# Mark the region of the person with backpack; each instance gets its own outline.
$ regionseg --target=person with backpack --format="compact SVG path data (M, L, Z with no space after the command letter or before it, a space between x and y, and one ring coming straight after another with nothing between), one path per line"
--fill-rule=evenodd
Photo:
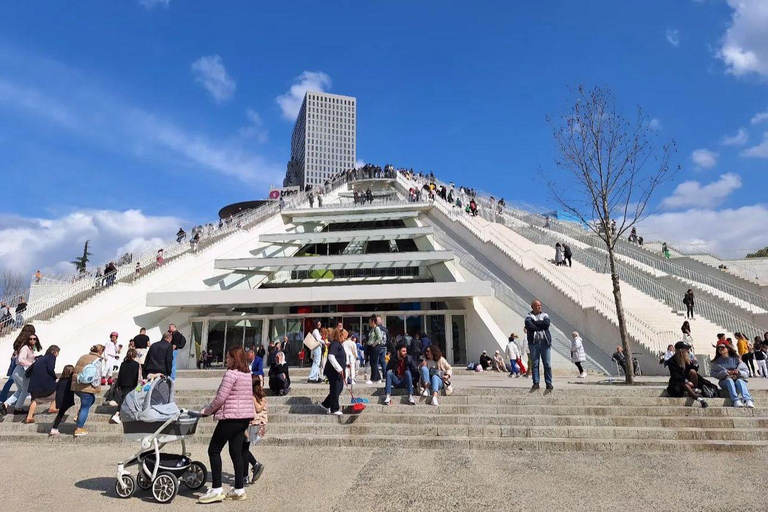
M27 332L27 336L18 336L13 345L13 351L17 354L16 366L13 371L12 378L16 386L16 392L0 405L0 413L4 415L7 414L9 408L17 409L21 411L28 394L29 377L27 371L35 361L35 351L41 351L42 347L36 334Z
M173 347L172 363L172 367L170 376L171 380L175 381L176 379L177 357L178 351L184 348L186 344L186 339L181 332L178 331L174 323L169 324L168 332L172 334L171 344Z
M88 431L84 428L90 409L95 402L95 397L101 390L102 359L105 349L104 345L98 344L91 347L89 353L84 355L79 358L75 366L72 383L72 389L76 395L80 398L80 407L77 418L76 429L74 433L74 437L78 437L87 435Z
M38 403L51 403L48 412L52 414L57 412L55 408L56 376L55 370L56 360L60 351L59 347L55 345L51 345L47 350L44 356L37 359L29 369L30 379L28 390L32 401L31 402L25 423L30 424L35 422L34 415Z
M69 409L75 405L75 400L74 393L72 389L72 379L75 368L73 365L66 365L62 370L61 375L56 383L55 406L57 410L57 415L48 436L58 436L60 433L58 428L66 413Z

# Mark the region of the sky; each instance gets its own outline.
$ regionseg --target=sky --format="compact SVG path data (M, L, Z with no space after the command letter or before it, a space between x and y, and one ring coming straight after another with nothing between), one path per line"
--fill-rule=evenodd
M610 87L621 109L631 113L639 104L648 114L658 146L674 138L678 150L672 161L682 169L653 196L652 215L640 226L645 238L703 247L726 257L740 257L750 250L768 245L768 207L759 191L768 183L768 4L763 0L610 0L360 2L352 0L272 2L187 0L4 2L0 8L0 170L4 184L0 205L0 268L30 275L39 267L47 273L72 272L71 262L89 239L95 264L171 237L179 227L213 221L222 205L265 197L271 185L280 185L289 156L291 125L307 88L354 96L358 98L357 161L413 168L514 201L552 208L554 204L542 174L557 181L554 140L546 117L563 111L577 85Z

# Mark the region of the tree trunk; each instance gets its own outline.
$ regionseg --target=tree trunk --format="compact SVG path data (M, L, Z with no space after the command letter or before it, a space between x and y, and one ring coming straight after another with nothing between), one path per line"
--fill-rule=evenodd
M633 357L629 342L622 303L619 277L618 275L613 247L607 243L613 292L622 347L625 355L626 360L625 367L626 385L632 385L634 382L634 370Z

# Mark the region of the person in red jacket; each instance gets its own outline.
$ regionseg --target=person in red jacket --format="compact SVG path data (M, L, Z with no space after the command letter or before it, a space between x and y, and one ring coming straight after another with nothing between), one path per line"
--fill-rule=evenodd
M255 415L252 395L252 381L246 354L242 347L236 346L229 349L226 356L226 364L227 368L214 400L199 412L206 417L212 413L217 421L208 449L212 480L212 486L198 501L202 503L213 503L228 499L240 501L247 499L244 489L245 467L244 462L248 456L245 440L245 432ZM222 470L221 451L228 442L235 473L235 487L225 496L222 486Z

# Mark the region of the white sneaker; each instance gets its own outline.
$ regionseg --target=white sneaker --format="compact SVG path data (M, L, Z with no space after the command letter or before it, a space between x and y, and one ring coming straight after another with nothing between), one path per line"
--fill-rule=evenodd
M411 395L409 395L408 400L408 404L413 405L415 405L415 400L413 396Z
M421 396L424 397L428 397L429 395L429 389L427 388L423 388L422 393L421 391Z
M105 403L107 404L104 405L113 406L117 406L118 404L115 400L111 400Z
M381 379L376 382L379 384L383 384L384 382L385 381Z
M749 408L755 408L755 405L753 401L751 400L747 400L746 403L746 407Z
M60 433L58 429L54 428L52 428L49 433L49 436L56 436L60 435Z
M374 383L370 380L367 380L366 383L367 385L371 385Z
M384 403L385 405L389 405L391 401L391 399L390 395L386 395L385 400L384 398Z
M586 372L582 372L579 376L578 378L582 378L582 379L587 377L587 373Z
M119 415L120 414L116 412L110 419L109 422L112 424L121 424L121 420Z
M738 399L734 401L733 402L732 406L737 408L741 408L744 406L741 400L739 399Z
M439 405L438 400L436 396L433 396L431 400L430 404L434 406L438 406Z
M202 496L198 500L199 503L205 504L224 501L225 495L222 489L216 490L209 488L207 492Z
M340 410L334 412L330 414L333 414L331 415L342 416L343 414L344 413Z

